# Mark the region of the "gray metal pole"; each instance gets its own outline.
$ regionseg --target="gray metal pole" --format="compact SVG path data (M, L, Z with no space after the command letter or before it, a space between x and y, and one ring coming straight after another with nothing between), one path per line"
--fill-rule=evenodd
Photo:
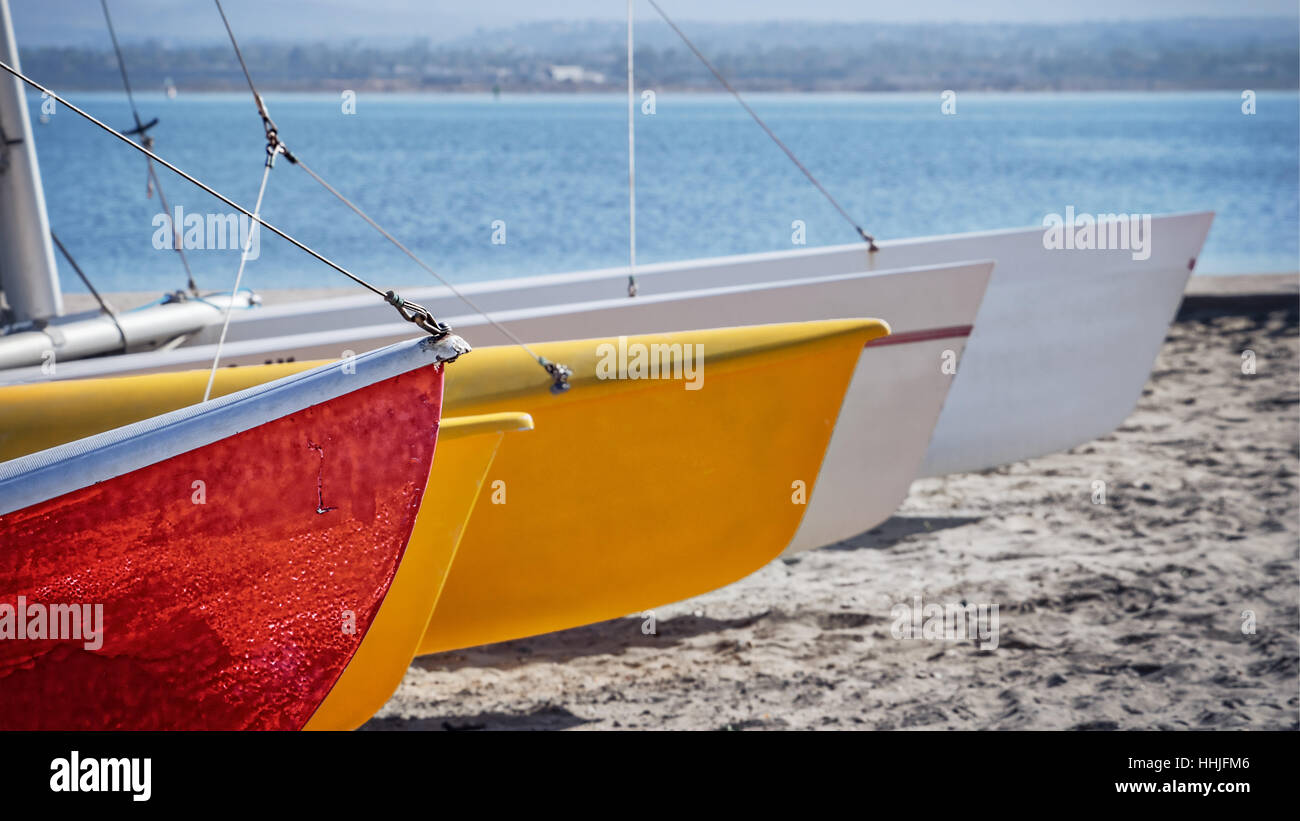
M17 78L7 75L0 77L0 129L7 144L0 146L0 283L14 319L19 322L47 319L61 315L63 309L42 184L23 86ZM0 0L0 59L18 69L19 58L8 0Z

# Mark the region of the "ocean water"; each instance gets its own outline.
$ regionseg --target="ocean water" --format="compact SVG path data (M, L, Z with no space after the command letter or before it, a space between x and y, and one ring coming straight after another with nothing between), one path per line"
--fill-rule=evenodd
M1255 115L1244 115L1236 93L958 95L956 115L941 114L938 95L751 95L750 102L865 228L881 239L1041 224L1048 213L1156 213L1211 209L1218 214L1197 271L1221 274L1300 270L1300 95L1260 92ZM266 100L288 146L454 283L624 265L628 254L626 99L620 96L409 96L360 94L353 114L343 114L340 96L272 94ZM808 246L856 242L856 234L730 97L662 93L653 114L637 114L637 236L639 263L791 248L792 222L803 220ZM100 290L166 290L185 283L176 253L154 247L160 203L147 195L145 159L63 108L42 119L40 98L30 98L51 224ZM247 207L254 201L265 154L261 125L249 95L144 95L138 97L144 118L161 118L154 132L158 153ZM430 282L430 278L297 168L281 159L271 174L263 217L366 278L385 286ZM347 287L344 277L266 233L244 279L252 288ZM238 250L204 249L189 252L200 287L229 290L236 273ZM160 171L169 201L193 214L229 213L230 209L169 172ZM131 115L122 95L71 93L70 99L119 129L129 127ZM83 290L70 269L60 262L64 289Z

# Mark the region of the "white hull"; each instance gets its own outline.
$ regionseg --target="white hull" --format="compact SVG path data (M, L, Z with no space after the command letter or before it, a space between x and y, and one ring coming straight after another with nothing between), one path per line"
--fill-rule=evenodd
M964 335L931 340L875 345L864 349L844 401L803 520L785 554L792 554L842 541L872 529L890 517L902 503L919 472L953 377L940 369L946 351L960 359L968 340Z
M945 349L959 357L994 266L988 261L837 276L642 297L538 311L515 317L510 326L530 341L564 336L598 338L628 334L690 330L718 325L730 326L889 314L912 331L879 340L863 351L838 417L824 461L819 476L790 477L792 486L797 479L808 488L805 516L789 551L809 549L851 537L884 521L900 505L921 463L953 376L942 367ZM355 329L312 344L293 343L300 358L338 358L345 343L362 352L386 343L388 336L410 337L410 325L401 322L375 329ZM499 343L498 333L480 319L468 318L454 326L460 335ZM94 362L61 365L58 376ZM703 374L707 388L707 350Z
M786 553L794 553L841 541L871 529L887 519L903 501L922 464L933 431L955 376L945 363L958 364L994 267L990 261L949 268L913 269L895 274L854 278L858 293L826 294L834 302L824 308L834 313L836 306L869 308L868 314L890 318L891 336L873 342L863 351L835 427L807 511Z
M895 308L871 294L859 308L815 316L775 315L746 296L746 285L985 259L997 262L964 356L919 472L923 475L979 470L1075 446L1111 430L1133 409L1213 219L1209 212L1153 218L1149 260L1134 260L1128 250L1046 250L1042 227L884 242L873 255L862 244L644 266L638 270L639 298L626 297L626 269L614 269L473 284L462 290L527 342L769 321L872 315L888 320L896 334L939 325L922 311L936 296L920 288ZM246 312L232 318L224 362L250 365L287 358L333 358L409 336L413 330L370 296L312 301ZM211 344L191 344L169 351L61 364L54 378L75 378L201 367L212 358ZM425 305L477 347L509 342L443 287L405 290L404 296ZM683 327L678 309L655 309L656 300L670 293L704 294L726 288L741 289L713 303L718 310ZM4 382L50 379L35 368L5 372ZM201 333L191 343L206 342Z

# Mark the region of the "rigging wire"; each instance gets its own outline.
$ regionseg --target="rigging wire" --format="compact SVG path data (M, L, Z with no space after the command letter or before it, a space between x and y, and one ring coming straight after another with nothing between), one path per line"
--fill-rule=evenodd
M384 299L406 319L437 338L443 336L451 330L438 322L427 309L415 303L407 301L391 290L384 291L298 240L283 230L252 213L225 195L147 149L0 59L0 69L15 77L34 89L44 94L102 130L147 156L151 159L255 222L327 266Z
M147 148L152 149L154 142L153 138L147 130L158 123L157 117L148 123L144 123L135 102L123 55L118 42L106 0L101 0L101 4L125 89L136 127L131 133L140 135L142 144ZM173 247L177 251L186 273L189 291L197 296L199 291L181 240L179 229L173 223ZM171 221L172 212L165 195L152 160L147 158L148 175L153 188L158 191L159 201Z
M635 297L638 291L636 280L636 209L635 176L634 61L634 43L633 30L634 0L627 0L627 47L628 127L628 178L629 200L629 262L628 297Z
M124 353L128 347L127 338L118 320L116 311L100 294L53 230L51 230L51 237L55 245L66 259L100 306L101 310L111 319L122 341L122 348Z
M874 238L865 231L846 211L791 150L768 126L748 104L734 87L705 56L664 11L655 0L647 0L650 4L686 45L723 86L730 92L751 117L788 157L804 175L823 195L869 246L869 251L878 251Z
M232 28L224 11L221 0L214 0L241 68L246 80L262 121L268 144L267 148L268 154L280 153L284 155L289 162L297 164L297 159L280 140L278 128L272 119L262 97L256 88Z
M251 227L245 240L230 300L225 308L222 329L218 341L203 399L203 403L209 400L228 330L232 308L234 304L235 296L238 292L256 229ZM265 164L254 209L254 214L260 214L264 196L269 178L274 162L274 154L270 154Z
M256 89L237 41L227 18L220 0L214 0L233 47L235 53L251 92L260 105L261 98Z
M568 378L572 372L564 365L551 362L536 352L510 329L496 320L486 311L424 261L352 201L319 175L299 158L296 164L328 191L424 270L435 278L455 296L533 358L556 380L552 387L553 392L559 393L568 389Z
M270 176L277 156L282 153L292 163L295 159L278 137L278 130L271 119L260 95L255 87L220 1L214 0L231 41L261 117L266 139L266 157L253 213L259 216ZM256 229L252 225L245 239L230 300L223 313L222 327L215 350L203 401L209 400L227 334L235 297L239 290Z
M278 129L271 119L261 96L257 91L243 55L222 6L221 0L214 0L263 122L268 141L268 154L273 158L275 152L283 153L288 161L300 167L342 203L360 217L419 266L434 277L453 294L534 359L553 378L552 393L562 393L570 388L568 380L573 371L562 364L551 362L531 349L521 338L495 319L425 262L376 221L285 147L278 137ZM634 294L634 284L628 286Z

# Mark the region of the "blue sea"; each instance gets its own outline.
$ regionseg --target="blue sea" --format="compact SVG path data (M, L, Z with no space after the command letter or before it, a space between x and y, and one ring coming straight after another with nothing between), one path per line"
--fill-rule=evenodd
M1245 115L1236 93L958 94L956 114L941 114L939 95L751 95L751 104L858 221L880 239L1037 225L1050 213L1156 213L1211 209L1218 214L1197 271L1217 274L1300 271L1300 96L1260 92L1254 115ZM626 99L620 96L357 96L354 114L345 114L340 95L271 94L265 98L288 146L454 283L624 265L628 254ZM791 248L792 222L803 220L808 246L856 242L856 234L729 96L659 93L654 114L637 114L637 236L639 263ZM175 253L154 248L158 197L148 198L145 158L62 108L41 120L41 100L30 99L51 224L99 289L108 291L170 289L185 284ZM263 164L264 138L255 108L246 93L137 97L145 119L157 117L156 152L246 206L252 206ZM380 286L426 283L431 279L292 164L280 160L271 175L262 216ZM346 279L267 233L244 278L251 288L347 287ZM197 249L189 254L201 288L230 289L239 252ZM230 208L162 170L167 198L190 213L229 213ZM71 100L118 128L130 127L130 110L120 94L71 93ZM83 287L61 262L62 285L71 292Z

